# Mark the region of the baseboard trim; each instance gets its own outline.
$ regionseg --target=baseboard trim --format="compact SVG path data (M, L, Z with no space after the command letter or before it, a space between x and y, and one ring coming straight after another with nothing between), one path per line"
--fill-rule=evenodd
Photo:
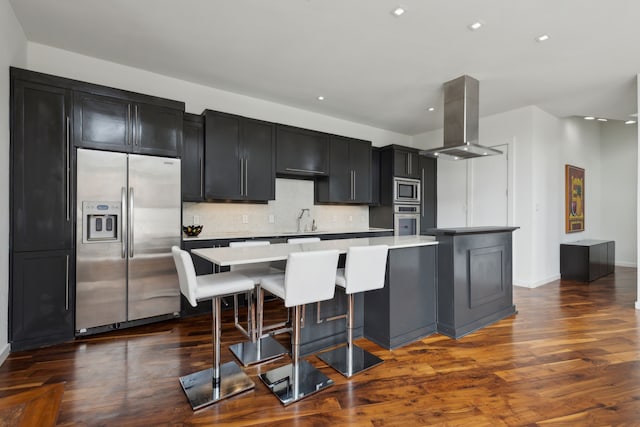
M631 267L636 268L637 266L638 265L634 262L619 261L614 264L616 266L627 267Z
M10 353L11 348L9 343L6 343L0 352L0 366L2 365L9 355Z
M557 274L541 280L533 282L520 281L518 282L514 281L513 285L516 286L522 287L529 288L533 289L555 281L560 279L562 277L558 274Z
M640 301L636 301L635 304L635 308L636 310L640 310Z

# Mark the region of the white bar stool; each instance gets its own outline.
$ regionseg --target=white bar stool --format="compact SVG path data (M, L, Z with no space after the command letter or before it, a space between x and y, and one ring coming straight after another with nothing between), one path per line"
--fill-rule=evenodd
M264 298L264 289L284 300L286 307L294 307L292 338L292 363L269 371L258 376L264 382L285 406L333 385L333 381L306 361L299 358L300 348L300 334L301 312L304 305L333 298L335 291L335 278L339 254L338 250L321 250L323 251L298 252L289 254L286 269L284 274L265 277L261 283L259 299Z
M287 239L287 243L293 244L312 243L321 241L322 240L318 237L304 237L300 238L291 238Z
M255 384L233 360L221 365L220 359L221 312L220 297L246 292L255 288L252 280L238 273L228 272L196 276L191 254L173 245L172 253L178 274L180 288L182 293L193 307L197 306L198 301L212 299L213 367L180 377L180 383L194 411L223 399L254 388Z
M387 245L349 247L347 254L344 269L337 269L336 284L344 288L348 298L348 306L346 320L347 342L346 347L339 347L316 355L322 360L348 378L355 374L381 363L383 360L353 344L354 304L354 293L384 288L388 249Z
M238 297L234 294L234 320L235 326L249 337L250 341L241 342L230 346L230 350L241 363L245 366L270 360L288 354L287 349L269 335L260 336L257 332L285 327L285 322L269 326L265 328L263 324L262 303L256 304L255 299L256 290L264 276L280 273L283 271L271 267L269 262L242 265L232 266L230 271L240 273L252 280L256 288L248 293L247 322L247 329L243 328L238 322ZM233 248L240 247L250 247L271 245L269 241L248 240L244 241L230 242L229 246ZM258 320L260 328L256 322L256 305L258 312Z

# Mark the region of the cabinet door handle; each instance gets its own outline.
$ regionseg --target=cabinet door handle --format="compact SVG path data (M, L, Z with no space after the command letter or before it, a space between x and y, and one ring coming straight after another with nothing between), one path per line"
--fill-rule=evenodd
M356 174L355 170L352 170L351 172L352 176L351 181L352 185L350 186L352 187L351 192L351 199L354 200L355 200L355 182Z
M244 162L242 158L240 158L240 181L241 179L240 186L240 195L243 196L244 194Z
M322 171L310 170L306 169L290 168L288 167L284 170L291 172L297 172L313 174L323 174L326 172Z
M202 156L199 157L200 171L200 196L203 197L204 197L204 163L202 157Z
M134 136L134 145L140 145L141 133L141 126L139 118L139 111L137 103L134 108L135 108L135 119L136 133Z
M131 145L132 143L132 128L133 126L131 114L131 104L127 104L127 120L128 120L127 124L126 145Z
M244 171L244 195L247 196L248 196L248 160L246 157L244 160L245 164Z
M421 170L421 185L420 192L424 192L421 190L424 188L425 184L425 170L423 167ZM421 215L423 218L425 214L424 205L424 194L420 194L421 206Z
M129 192L129 207L128 205L129 211L128 218L129 224L128 228L129 246L129 257L132 258L134 257L134 223L133 225L134 219L134 191L133 187L130 187Z
M69 255L66 255L66 269L65 290L65 311L69 311Z
M126 214L127 211L126 206L126 187L121 187L121 211L125 217L122 222L120 226L122 231L120 232L121 246L121 257L122 259L126 258L126 252L127 254L126 245L126 239L122 236L128 236L128 226L126 221L128 221L128 217Z
M65 197L66 207L66 220L69 221L70 219L70 156L71 147L70 140L70 119L68 115L66 118L65 140L66 144L66 193Z

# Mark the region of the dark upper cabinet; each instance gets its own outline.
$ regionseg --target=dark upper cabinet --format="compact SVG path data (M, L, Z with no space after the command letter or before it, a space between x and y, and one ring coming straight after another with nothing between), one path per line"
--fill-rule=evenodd
M264 201L275 199L275 124L234 115L207 110L205 114L205 169L204 173L205 185L205 200Z
M328 175L329 162L329 135L319 132L283 125L277 125L276 134L277 148L276 171L278 175L317 176L324 176Z
M419 156L419 162L421 185L421 206L420 231L425 234L428 229L437 227L437 159L423 156Z
M12 284L10 292L10 338L13 351L24 350L74 339L74 263L72 250L57 251L13 253L12 258Z
M370 206L376 206L380 205L380 149L376 147L372 147L371 158L371 188L372 196Z
M11 239L13 251L41 251L59 249L69 249L73 247L72 229L74 204L71 168L73 160L70 144L71 132L71 90L15 79L12 85L11 197Z
M318 178L315 186L316 196L316 202L323 203L359 203L368 204L371 200L371 142L337 136L330 136L330 145L329 177Z
M185 113L183 121L183 138L181 164L181 175L182 197L183 201L199 202L204 200L204 128L202 116L198 115Z
M137 103L133 105L134 115L134 125L138 127L134 130L133 149L133 153L157 155L171 157L178 157L181 149L182 137L183 111L178 110L166 107L143 103Z
M105 150L178 157L180 151L182 139L182 123L183 111L163 105L154 105L150 103L136 102L129 99L113 96L76 91L74 95L75 129L74 144L79 147L93 148Z
M417 150L412 150L396 148L394 151L394 176L408 178L420 179L419 160L419 156Z

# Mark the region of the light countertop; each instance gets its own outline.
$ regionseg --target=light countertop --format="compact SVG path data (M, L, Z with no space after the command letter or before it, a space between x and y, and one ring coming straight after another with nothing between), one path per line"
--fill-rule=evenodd
M366 228L364 229L350 229L328 230L319 230L311 232L279 231L275 231L253 232L249 231L227 232L213 232L210 234L206 234L206 230L203 229L203 233L196 237L183 237L183 241L213 240L222 239L246 239L255 238L278 237L307 236L311 236L331 234L349 234L364 233L387 232L393 232L393 229L377 228Z
M341 253L346 253L349 247L358 246L388 245L390 250L439 244L433 236L387 236L379 237L326 240L312 243L294 244L281 243L262 246L253 246L232 248L228 247L193 249L191 252L218 265L223 266L286 260L289 253L336 249Z

